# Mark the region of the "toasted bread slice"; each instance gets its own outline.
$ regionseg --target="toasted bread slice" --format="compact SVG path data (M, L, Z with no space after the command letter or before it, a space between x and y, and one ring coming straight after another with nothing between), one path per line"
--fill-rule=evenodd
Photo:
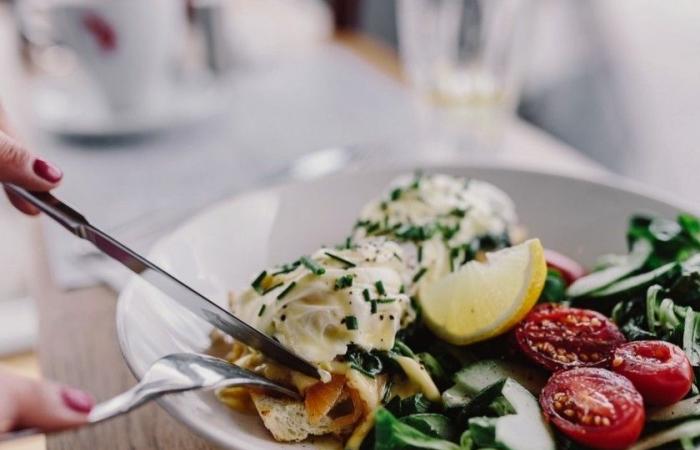
M265 426L277 441L286 442L294 442L301 441L312 435L320 436L341 431L333 424L333 420L326 416L311 425L307 411L303 402L282 398L278 398L259 393L252 393L251 398Z

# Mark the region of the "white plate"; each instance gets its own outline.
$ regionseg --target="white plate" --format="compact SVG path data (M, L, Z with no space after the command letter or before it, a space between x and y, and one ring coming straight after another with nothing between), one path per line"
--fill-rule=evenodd
M289 261L325 243L340 242L349 232L362 205L373 197L379 195L396 175L406 171L387 171L373 173L338 175L312 182L293 184L245 194L211 208L183 225L155 246L151 256L166 269L216 301L225 304L228 289L240 290L263 268L271 263ZM628 217L634 212L647 212L672 217L684 208L659 200L657 196L639 194L639 188L622 181L597 182L540 173L485 167L452 168L439 171L487 180L502 188L514 198L521 221L528 227L530 235L542 238L546 247L563 252L586 264L592 263L597 256L604 253L625 251L625 234ZM209 326L140 280L134 279L121 294L117 314L117 325L121 347L126 360L138 379L155 359L172 352L201 351L207 347ZM164 398L160 402L163 407L195 432L225 448L237 449L311 448L314 444L282 445L274 442L256 417L237 414L219 403L211 393L188 393Z

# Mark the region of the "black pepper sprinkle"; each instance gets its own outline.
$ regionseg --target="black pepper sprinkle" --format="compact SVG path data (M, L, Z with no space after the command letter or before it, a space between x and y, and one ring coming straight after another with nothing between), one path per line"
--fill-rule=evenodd
M384 320L384 315L380 314L380 317L379 315L380 320Z
M393 321L395 319L393 315L389 315L389 319Z
M280 319L283 323L286 319L286 315L283 314L280 318Z

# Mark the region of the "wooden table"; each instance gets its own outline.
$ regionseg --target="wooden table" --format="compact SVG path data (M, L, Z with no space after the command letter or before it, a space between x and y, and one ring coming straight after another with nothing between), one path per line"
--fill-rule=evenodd
M36 250L32 257L32 265L36 270L31 294L38 302L40 321L39 359L43 375L91 391L100 401L129 388L135 381L123 360L117 344L115 320L116 293L104 287L94 287L65 293L52 283L38 225L34 223L32 231ZM45 441L49 450L146 449L210 449L215 448L189 431L153 403L130 414L96 426L49 436ZM507 157L510 163L535 166L537 161L562 159L562 170L585 167L589 170L597 170L595 166L576 152L522 122L515 121L506 133ZM401 77L396 55L390 50L365 37L347 34L337 36L338 41L354 51L379 70L394 78ZM11 450L6 444L0 450ZM15 445L12 450L21 448Z

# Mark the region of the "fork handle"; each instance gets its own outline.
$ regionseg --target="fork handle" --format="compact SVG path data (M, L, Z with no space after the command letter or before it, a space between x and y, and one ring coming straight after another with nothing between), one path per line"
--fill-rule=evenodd
M160 388L147 384L144 385L138 384L128 390L110 399L95 405L89 414L86 422L83 426L96 424L126 413L159 396L171 393L183 392L196 389L201 389L201 386L183 387ZM9 441L46 433L39 428L28 428L4 433L0 433L0 442Z

